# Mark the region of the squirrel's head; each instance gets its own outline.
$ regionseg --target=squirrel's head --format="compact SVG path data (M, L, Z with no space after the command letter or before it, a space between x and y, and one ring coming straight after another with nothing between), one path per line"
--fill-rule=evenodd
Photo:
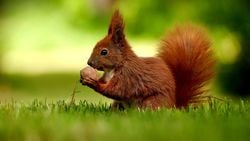
M92 66L94 68L102 71L106 69L109 70L113 69L122 64L122 62L124 59L124 53L127 47L127 44L125 39L124 30L124 22L122 17L118 10L116 10L113 15L111 21L108 31L108 35L104 37L101 41L98 42L94 48L92 53L88 61L88 65Z

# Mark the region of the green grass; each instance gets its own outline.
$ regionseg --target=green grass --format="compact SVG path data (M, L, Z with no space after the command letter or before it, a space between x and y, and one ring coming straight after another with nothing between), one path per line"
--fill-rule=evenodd
M0 78L0 141L20 141L24 140L29 141L38 141L63 140L67 141L76 140L95 140L108 141L117 140L121 141L134 140L165 140L169 141L192 140L211 140L215 141L224 140L230 141L241 140L249 140L250 132L250 103L246 101L234 102L230 102L216 101L211 104L204 105L198 108L189 108L184 110L170 109L162 109L154 112L149 110L143 111L135 109L131 109L124 111L113 111L109 109L109 101L107 99L88 88L80 85L76 85L76 99L75 104L70 104L71 95L79 76L78 71L74 74L44 74L38 75L6 74Z
M44 140L48 141L53 140L100 140L104 141L119 140L123 141L132 140L171 140L175 141L184 140L214 140L212 141L223 140L231 141L240 140L249 140L250 126L250 111L249 113L250 104L245 101L241 101L238 103L224 102L220 101L204 105L197 108L191 108L179 110L177 109L162 109L157 111L130 109L123 111L114 111L110 110L109 105L101 103L99 104L92 104L85 101L81 101L74 104L70 104L64 101L50 102L35 100L31 104L15 102L13 101L7 104L1 104L0 109L0 141L8 140L13 141L32 140L30 141Z

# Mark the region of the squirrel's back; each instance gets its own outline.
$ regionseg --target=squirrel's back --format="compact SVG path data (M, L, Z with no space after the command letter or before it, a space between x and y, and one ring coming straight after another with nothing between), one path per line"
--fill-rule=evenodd
M210 49L211 44L209 40L203 31L197 27L188 25L189 26L177 27L165 37L162 41L161 48L160 46L158 56L163 59L170 69L175 79L176 87L176 92L175 96L176 102L176 107L184 107L191 103L198 102L202 99L204 92L203 86L211 79L215 71L213 70L215 62L213 58L212 52L211 47Z

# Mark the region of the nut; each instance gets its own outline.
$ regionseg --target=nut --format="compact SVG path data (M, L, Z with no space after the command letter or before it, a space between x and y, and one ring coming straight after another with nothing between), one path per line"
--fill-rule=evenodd
M97 72L95 69L89 66L88 66L84 68L80 71L81 78L83 79L87 77L97 80L98 79Z

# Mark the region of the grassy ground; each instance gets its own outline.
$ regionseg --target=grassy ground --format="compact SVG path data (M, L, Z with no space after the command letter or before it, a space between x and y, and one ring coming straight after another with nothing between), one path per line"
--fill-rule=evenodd
M147 110L143 111L134 109L130 109L125 111L111 111L108 104L92 104L85 101L80 101L79 103L71 104L63 101L59 101L51 103L36 100L29 104L13 102L6 104L1 104L0 109L0 141L6 140L17 141L25 140L32 141L47 140L103 140L101 141L112 140L169 140L211 140L215 141L222 140L232 141L239 140L249 140L250 122L250 104L243 101L234 104L229 102L215 102L196 108L189 108L184 110L170 109L163 109L158 111L154 111Z
M20 141L24 140L28 141L55 140L99 140L104 141L119 140L123 141L132 140L171 140L175 141L184 140L211 140L215 141L222 140L232 141L237 140L249 140L250 122L250 103L246 101L236 102L229 102L217 101L214 103L202 106L196 109L190 108L185 110L169 109L164 109L152 112L151 110L141 111L134 109L123 111L113 111L109 109L109 101L105 98L95 93L91 90L78 84L76 86L76 98L75 103L70 105L71 94L79 77L78 73L72 74L58 74L26 75L17 74L7 75L7 74L0 78L0 141L10 140L11 141Z

